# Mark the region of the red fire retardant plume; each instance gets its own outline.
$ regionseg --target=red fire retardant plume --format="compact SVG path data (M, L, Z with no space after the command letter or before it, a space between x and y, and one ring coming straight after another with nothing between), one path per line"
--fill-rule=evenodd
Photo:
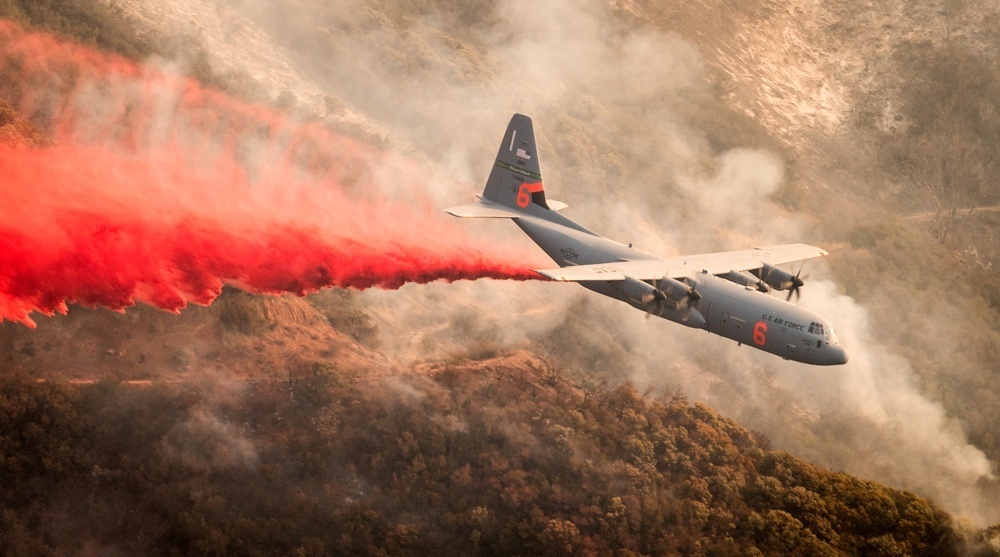
M321 125L296 122L278 111L238 100L157 68L138 64L0 21L0 94L53 139L50 147L0 146L0 318L34 325L29 313L66 312L69 302L121 310L139 300L173 312L192 302L209 305L226 283L254 292L303 294L328 286L397 288L408 282L489 278L525 280L539 278L526 264L539 264L535 255L471 241L426 198L429 184L443 179L426 168L331 133Z

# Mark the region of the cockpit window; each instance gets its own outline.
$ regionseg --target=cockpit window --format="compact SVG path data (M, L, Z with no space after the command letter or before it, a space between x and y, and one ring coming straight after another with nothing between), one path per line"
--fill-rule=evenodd
M829 343L838 344L839 340L834 329L830 326L826 331L826 337Z
M815 334L821 336L825 336L824 327L821 323L814 322L809 325L808 332L811 334Z

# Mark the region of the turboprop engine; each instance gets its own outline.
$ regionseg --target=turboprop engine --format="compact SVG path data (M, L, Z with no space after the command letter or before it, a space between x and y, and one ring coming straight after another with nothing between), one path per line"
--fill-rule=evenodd
M651 284L628 277L623 280L611 282L610 283L614 288L631 300L639 304L648 304L654 301L666 299L666 295Z
M704 316L694 307L701 298L701 294L691 285L671 278L663 278L657 281L655 286L643 281L627 277L620 281L608 281L612 286L631 301L643 307L651 315L655 315L696 328L703 328L706 323Z
M690 307L691 303L701 299L701 294L686 283L667 277L659 280L659 287L666 299L674 303L676 309L684 309Z
M701 328L705 322L703 317L692 305L701 299L701 294L687 283L667 277L659 280L657 286L629 277L619 281L610 281L609 284L634 303L645 306L648 313Z
M729 281L743 286L752 287L763 293L767 293L771 290L763 281L758 278L748 276L740 272L735 271L731 271L727 273L718 275L719 277Z
M774 289L783 291L789 289L788 299L790 300L792 295L800 296L799 289L804 283L800 277L801 269L798 274L793 275L789 272L765 263L760 269L750 269L749 272Z

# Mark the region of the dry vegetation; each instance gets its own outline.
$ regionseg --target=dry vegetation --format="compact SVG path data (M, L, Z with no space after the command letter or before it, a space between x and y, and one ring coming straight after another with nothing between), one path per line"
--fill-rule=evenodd
M940 241L946 241L959 222L960 215L975 208L1000 203L1000 149L1000 100L1000 80L997 76L996 60L960 44L950 44L937 48L926 45L909 45L895 54L902 74L909 74L894 128L880 129L876 122L861 122L879 131L873 139L879 146L878 155L882 170L903 184L900 194L901 205L911 210L929 208L935 214L933 234ZM867 107L860 106L859 114L871 114Z
M311 299L311 306L266 302L229 290L213 308L189 310L174 330L142 308L125 316L72 316L32 333L0 323L0 450L0 530L5 554L59 554L108 551L189 554L623 554L954 554L996 555L997 528L978 532L956 525L941 510L916 496L820 469L768 448L767 443L702 406L638 396L630 387L607 388L549 366L488 362L367 384L349 378L388 365L373 352L378 330L349 293L331 291ZM820 226L843 245L831 262L845 291L868 305L879 330L906 324L905 334L880 338L889 348L907 354L929 393L967 426L969 438L995 462L1000 460L1000 411L992 371L1000 357L1000 278L984 263L999 256L978 230L995 230L995 220L968 222L960 209L998 203L999 82L991 51L957 44L900 44L886 61L907 85L887 127L882 90L854 100L849 131L876 148L861 166L877 185L856 182L836 191L850 200L801 194L818 166L778 139L753 118L721 101L729 85L717 82L718 96L698 98L687 118L698 122L714 152L735 146L770 148L790 161L784 198L790 205L840 207L857 216L830 215ZM385 28L381 57L395 64L403 87L427 89L421 71L446 62L450 79L482 84L498 67L469 31L489 26L496 13L472 2L370 2L360 18L345 19L329 2L313 2L314 21L302 22L277 7L258 15L303 43L303 52L338 48L334 37L359 32L358 25ZM242 80L213 76L196 45L183 51L155 37L138 35L123 14L102 4L72 0L0 0L0 16L56 31L125 55L181 57L200 79L238 89ZM616 136L642 124L622 117L629 110L584 99L552 116L551 137L564 157L559 173L565 183L598 184L623 177L672 186L658 164L635 164L580 131L594 118L617 122ZM621 3L624 16L650 25L699 27L690 10L673 13L652 3ZM155 378L215 366L244 381L208 384L201 379L126 388L119 379ZM0 141L44 142L31 124L0 103ZM442 29L435 42L415 44L406 27L427 10L442 14ZM893 211L931 210L936 215L929 230L863 206L885 202L887 191ZM35 383L38 373L54 377L114 376L82 389L63 382ZM759 13L761 2L729 3L718 22ZM139 346L194 324L198 335L180 335L147 353ZM49 357L62 346L75 346L74 362ZM923 312L905 310L896 299L916 299ZM343 111L344 100L330 96L327 112ZM331 59L317 74L342 75ZM614 366L617 354L600 353L601 366ZM576 340L569 330L555 341L567 346ZM347 91L345 101L364 104ZM600 165L580 164L603 156ZM957 324L943 331L937 321Z
M646 554L727 555L790 554L951 555L980 543L974 535L962 543L945 513L917 496L822 470L767 448L766 443L705 407L680 399L653 401L624 386L588 398L562 379L539 382L528 361L492 360L474 366L446 367L422 376L400 375L373 384L349 382L330 365L298 370L285 381L263 380L240 386L196 382L142 388L104 381L90 387L75 387L6 374L0 382L2 508L0 526L8 555L51 555L109 551L171 555L387 555Z
M152 56L158 56L177 64L193 77L204 83L225 91L236 91L250 99L263 99L264 95L247 76L233 72L225 73L213 71L208 62L204 46L197 36L167 37L143 28L116 2L69 0L0 0L0 18L7 19L29 27L53 32L85 44L137 60L144 60ZM5 79L0 85L17 86Z
M140 59L157 51L154 42L148 37L143 37L120 10L100 2L84 2L77 0L0 0L0 17L72 37L85 44L94 45L106 50L132 58Z
M28 120L20 116L6 100L0 97L0 145L8 145L39 146L44 145L50 140L43 134Z
M994 264L1000 254L995 214L974 209L1000 205L1000 83L997 64L1000 41L993 29L999 15L994 4L972 0L917 3L887 2L871 5L843 0L819 3L722 2L715 26L745 38L780 32L781 38L747 45L754 53L728 53L726 33L701 33L706 24L676 2L672 11L655 2L623 2L635 19L680 33L700 46L718 70L712 77L735 105L755 108L759 121L798 126L781 152L793 169L779 199L814 216L824 230L823 241L834 249L829 260L844 291L868 307L878 341L909 360L927 392L964 423L970 438L994 462L1000 461L1000 407L995 379L1000 341L1000 282ZM816 122L829 113L813 82L799 83L797 54L820 65L808 78L834 91L845 91L846 105L834 128ZM766 48L783 55L792 68L768 67ZM787 103L811 106L816 111L782 113L777 108ZM781 137L780 127L770 124L766 133ZM905 219L913 213L928 213L927 219ZM790 29L778 26L790 17L795 23Z

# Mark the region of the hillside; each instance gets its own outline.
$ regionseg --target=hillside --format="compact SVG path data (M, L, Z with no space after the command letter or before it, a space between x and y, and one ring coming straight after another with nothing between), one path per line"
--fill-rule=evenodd
M75 382L95 381L110 377L118 381L181 382L212 372L243 381L274 377L274 369L293 370L309 367L319 362L335 361L340 372L349 377L391 372L395 367L382 355L359 343L358 339L372 339L372 326L358 309L347 291L328 291L314 296L310 303L295 297L270 298L253 296L236 290L227 290L210 308L190 307L178 316L141 305L121 314L101 310L89 311L73 310L64 318L42 321L36 330L5 323L0 332L0 361L20 371L44 378Z
M376 338L348 292L327 291L308 298L260 298L229 290L209 308L190 308L178 316L139 306L124 314L75 309L32 330L8 322L1 325L4 373L0 383L4 548L12 554L108 553L182 554L602 554L610 551L643 554L875 554L946 555L973 549L986 552L989 534L957 526L944 511L917 496L805 464L706 407L683 399L640 396L631 385L612 386L551 364L528 352L399 368L357 341Z
M366 2L340 9L305 1L291 14L254 1L220 13L233 25L266 30L269 43L281 47L302 78L392 128L392 138L471 183L465 198L427 186L443 207L475 194L502 112L524 111L535 115L549 192L570 202L572 218L653 253L678 254L802 240L828 247L833 256L807 269L812 278L802 303L831 318L851 348L852 361L841 374L812 374L747 354L730 345L705 347L686 331L664 331L566 289L515 293L503 286L466 288L479 312L470 320L464 295L449 299L461 309L442 309L451 321L478 331L519 329L518 317L486 301L495 294L522 312L543 300L564 309L521 333L485 341L495 347L531 346L613 381L628 379L667 393L678 389L771 437L777 445L809 459L923 493L985 526L1000 519L996 464L1000 459L994 381L998 327L996 297L1000 284L987 265L994 230L988 221L951 209L996 202L996 147L998 82L992 78L997 43L987 29L996 8L986 3L911 5L894 1L866 11L850 3L787 2L590 3L575 7L559 2L466 10L440 2ZM415 312L400 312L401 297L364 294L375 312L395 311L385 328L424 322ZM404 293L402 307L426 309L447 294L432 288ZM213 17L197 17L199 33L215 37ZM921 223L904 219L914 211L932 211L935 218ZM243 64L220 52L214 63L224 68ZM199 14L197 3L185 3L174 14ZM424 343L454 344L446 334L429 339L421 332ZM402 356L424 358L423 350L403 345ZM154 10L141 1L132 3L139 14Z
M251 381L202 374L183 381L136 386L105 379L92 386L75 386L6 373L0 384L4 539L8 554L104 553L265 555L526 554L858 554L950 555L963 547L946 513L916 496L819 469L766 446L760 439L701 405L681 399L649 400L627 386L586 392L530 354L458 364L438 364L389 377L352 381L330 365L296 371L289 367L272 369L272 377Z
M823 245L833 255L809 268L802 304L831 318L850 348L851 363L835 373L805 369L644 317L564 285L462 282L359 292L328 290L307 298L254 296L228 288L213 305L170 314L141 305L122 314L72 307L68 316L38 319L38 330L0 322L0 352L10 423L62 424L51 446L38 436L9 440L31 462L58 462L49 468L12 463L4 474L17 479L3 527L40 552L173 547L180 553L335 552L349 539L371 553L433 552L456 546L459 553L733 553L996 553L1000 493L995 366L1000 337L995 214L968 209L996 204L996 134L996 7L977 2L885 3L864 11L850 2L663 2L458 4L444 0L258 3L45 0L0 3L0 15L197 77L235 95L269 102L300 119L370 143L387 155L349 170L371 176L374 192L435 208L464 202L477 192L505 120L516 110L534 116L548 191L571 204L571 217L601 232L662 255L798 241ZM47 126L0 105L0 141L45 145ZM469 233L500 247L526 243L513 229L485 225ZM130 433L103 423L108 416L121 423L147 424ZM112 442L131 438L140 458ZM245 488L274 485L279 497Z

